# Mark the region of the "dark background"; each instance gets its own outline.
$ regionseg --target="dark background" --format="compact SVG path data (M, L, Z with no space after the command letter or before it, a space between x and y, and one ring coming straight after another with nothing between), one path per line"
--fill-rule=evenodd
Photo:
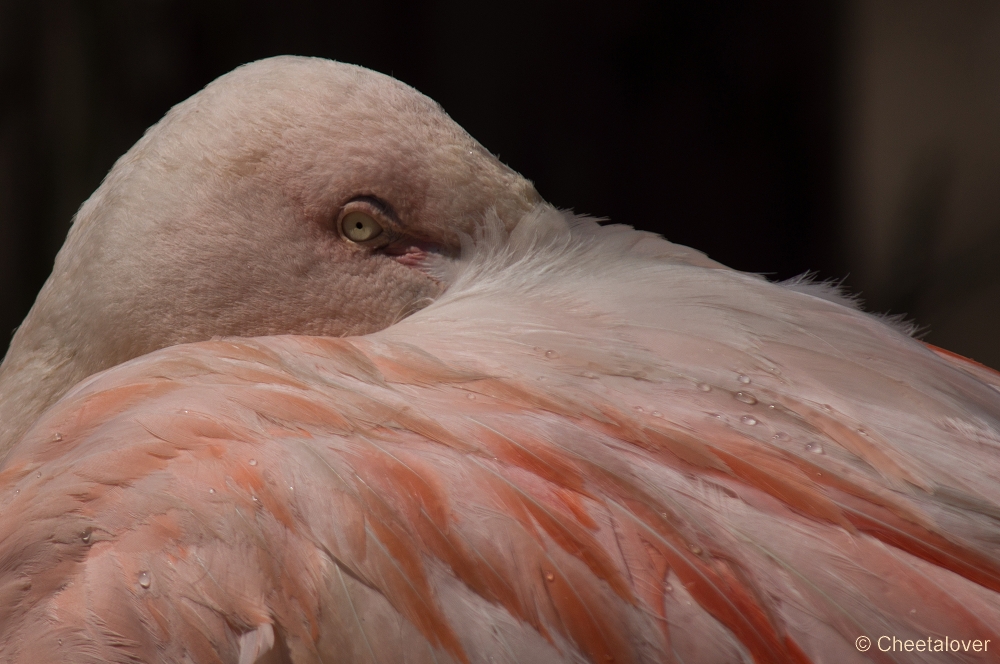
M941 285L928 282L936 235L926 229L948 220L925 212L941 202L933 197L900 207L904 227L924 230L900 234L910 260L888 258L890 276L864 280L864 259L851 245L866 242L844 221L856 211L845 170L852 161L852 71L857 71L857 10L849 3L826 0L755 2L471 2L467 0L415 2L273 2L130 0L28 2L0 0L0 353L31 304L66 233L72 215L122 153L170 107L237 65L275 54L315 55L355 63L396 76L440 102L456 121L510 166L528 176L551 203L663 234L671 240L696 247L731 267L786 278L813 269L822 278L843 278L877 310L909 313L929 329L928 339L1000 367L995 325L974 315L958 336L935 338L935 323L948 317L924 296ZM929 178L931 192L939 178L934 160L914 177ZM941 300L950 303L971 287L959 281ZM966 278L974 282L994 273L978 270ZM977 260L997 262L996 250Z

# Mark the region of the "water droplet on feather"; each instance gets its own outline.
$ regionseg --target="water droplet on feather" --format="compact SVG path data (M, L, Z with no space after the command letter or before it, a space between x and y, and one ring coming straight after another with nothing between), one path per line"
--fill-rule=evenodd
M753 416L746 415L741 418L741 422L746 425L751 426L756 425L757 421Z
M257 464L257 463L256 459L251 458L248 463L249 463L250 466L256 466Z
M712 390L711 386L705 383L699 383L698 385L698 389L704 392L708 392Z
M145 589L150 587L151 583L151 577L147 571L141 571L138 576L138 582L141 587Z
M735 399L741 402L749 405L753 405L757 403L757 399L751 394L747 392L735 392L734 397Z
M557 352L552 350L548 350L545 354L545 357L549 359L555 359L559 357L559 356Z
M751 384L751 380L748 376L741 374L737 377L738 382L742 383L743 384Z
M822 454L824 451L822 446L820 443L810 442L805 445L806 450L816 454Z

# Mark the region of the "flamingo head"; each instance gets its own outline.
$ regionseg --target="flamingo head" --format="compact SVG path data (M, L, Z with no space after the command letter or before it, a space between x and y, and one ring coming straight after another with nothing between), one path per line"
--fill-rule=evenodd
M0 373L0 411L6 443L74 383L91 374L162 347L223 336L252 336L286 334L355 335L382 329L434 299L445 287L426 270L430 256L457 254L461 235L493 211L509 227L541 200L531 183L504 165L450 119L437 103L397 80L359 67L313 58L279 57L248 64L222 77L174 108L119 160L97 191L83 204L34 307L15 336Z

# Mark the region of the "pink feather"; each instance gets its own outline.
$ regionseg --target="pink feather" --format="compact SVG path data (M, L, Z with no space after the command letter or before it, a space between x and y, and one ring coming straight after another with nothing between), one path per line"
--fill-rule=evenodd
M511 229L488 211L460 257L427 268L448 288L433 304L381 331L343 338L297 335L221 339L176 345L136 358L80 382L33 424L4 461L0 475L0 662L703 662L1000 661L1000 374L926 346L818 288L780 285L727 269L690 250L622 226L602 226L539 204ZM986 650L861 652L855 642L861 636L987 643Z

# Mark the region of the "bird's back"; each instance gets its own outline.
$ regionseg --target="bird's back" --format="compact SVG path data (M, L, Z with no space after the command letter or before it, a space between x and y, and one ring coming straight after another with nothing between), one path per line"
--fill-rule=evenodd
M716 265L699 254L623 227L604 227L541 207L509 237L488 228L460 265L440 269L452 286L438 302L378 334L346 339L291 336L205 342L164 349L88 379L48 411L7 458L0 479L0 525L0 661L295 661L618 662L995 661L1000 650L1000 465L1000 378L985 369L965 368L817 287L775 284ZM925 649L882 653L891 638L928 641Z

